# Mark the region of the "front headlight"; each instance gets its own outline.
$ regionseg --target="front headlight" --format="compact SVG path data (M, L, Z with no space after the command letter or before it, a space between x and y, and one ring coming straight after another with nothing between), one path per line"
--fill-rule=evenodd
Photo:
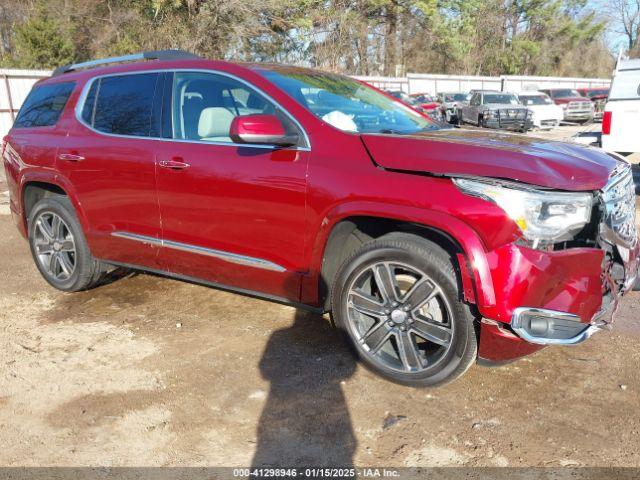
M492 118L494 116L494 112L491 110L485 110L483 113L483 117L486 118Z
M547 191L513 185L496 181L455 178L454 183L464 193L482 198L491 201L501 208L518 226L524 237L534 248L559 242L571 240L590 220L593 201L593 194L577 192L570 193Z

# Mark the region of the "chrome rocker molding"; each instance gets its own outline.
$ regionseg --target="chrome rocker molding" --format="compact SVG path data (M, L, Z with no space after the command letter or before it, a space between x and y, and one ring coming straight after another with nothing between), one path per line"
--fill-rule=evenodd
M284 272L287 270L280 265L274 263L263 259L236 254L224 251L207 248L148 236L120 231L115 231L110 235L117 237L139 242L160 247L165 247L177 250L218 258L231 263L237 264L279 272Z
M521 338L530 343L544 345L573 345L578 344L586 340L595 333L600 330L599 326L592 324L585 324L581 322L579 317L575 315L563 312L537 308L521 307L515 309L512 318L511 327ZM562 332L568 334L574 331L578 334L564 338L555 338L551 336L540 336L532 332L531 319L546 322L551 335L555 333L563 337Z

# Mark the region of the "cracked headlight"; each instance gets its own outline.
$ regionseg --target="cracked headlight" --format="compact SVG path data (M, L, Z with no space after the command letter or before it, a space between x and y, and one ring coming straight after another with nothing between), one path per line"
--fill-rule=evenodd
M454 178L454 183L464 193L491 201L501 208L514 221L533 248L537 248L541 246L570 240L590 221L593 202L593 197L592 193L576 192L563 192L547 191L494 181L487 181L463 178Z

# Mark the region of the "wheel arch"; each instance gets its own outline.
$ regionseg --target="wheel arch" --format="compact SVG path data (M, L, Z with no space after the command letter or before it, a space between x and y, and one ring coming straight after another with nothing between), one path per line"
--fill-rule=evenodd
M62 195L67 197L70 201L74 209L78 219L85 233L88 225L88 224L80 205L75 196L72 187L65 182L57 175L53 177L38 175L25 177L21 185L20 192L20 204L23 227L25 234L28 234L28 219L30 210L40 199L56 195Z
M325 308L330 304L330 287L334 277L343 261L364 242L391 232L398 231L416 234L435 242L451 254L454 261L460 263L465 259L465 265L458 265L464 278L464 272L468 273L475 293L474 297L478 307L495 305L495 295L485 251L481 240L471 227L451 215L437 211L409 207L400 209L393 205L358 202L358 205L342 205L324 218L314 247L312 263L312 271L317 272L318 282L315 287L318 303ZM469 288L465 288L465 295Z

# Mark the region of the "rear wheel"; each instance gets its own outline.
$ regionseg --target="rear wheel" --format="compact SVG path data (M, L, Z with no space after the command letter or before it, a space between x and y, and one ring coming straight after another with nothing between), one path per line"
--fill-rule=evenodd
M103 270L99 262L93 258L72 205L67 197L62 196L46 197L36 203L30 212L28 221L30 250L36 266L46 281L59 290L68 291L77 291L87 289L99 283L103 275Z
M450 256L437 245L414 235L404 234L389 234L366 244L343 264L335 280L332 298L332 312L337 325L343 329L361 359L369 368L390 380L412 386L433 386L449 382L463 374L474 361L477 353L477 340L473 315L468 307L461 299L454 267Z

